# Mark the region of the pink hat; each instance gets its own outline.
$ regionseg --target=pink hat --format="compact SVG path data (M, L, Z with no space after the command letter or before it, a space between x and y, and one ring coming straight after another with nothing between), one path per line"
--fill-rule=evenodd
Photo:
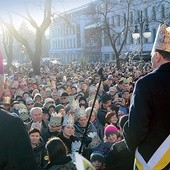
M105 129L104 131L104 135L107 136L111 135L109 134L114 134L118 135L119 132L117 128L113 125L108 125Z

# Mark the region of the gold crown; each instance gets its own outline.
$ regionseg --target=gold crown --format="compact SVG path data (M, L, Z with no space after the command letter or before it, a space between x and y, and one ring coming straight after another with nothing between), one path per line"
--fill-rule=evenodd
M50 123L49 121L49 126L55 127L60 126L61 126L62 122L62 117L61 113L57 113L55 112L51 114Z
M80 107L76 109L76 119L80 118L81 117L86 117L87 116L85 110L85 108L83 107L80 108Z
M74 126L74 119L72 115L71 114L67 114L64 116L64 120L62 125L65 126Z
M162 50L168 52L170 52L170 28L165 25L167 24L162 24L164 25L159 25L156 36L155 41L153 47L152 51L153 50L158 49L158 50Z

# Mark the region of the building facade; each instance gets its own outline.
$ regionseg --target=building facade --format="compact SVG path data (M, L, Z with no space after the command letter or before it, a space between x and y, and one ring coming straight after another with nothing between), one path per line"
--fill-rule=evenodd
M138 1L133 0L131 1L126 0L114 2L110 0L102 1L103 0L98 0L92 3L89 3L78 8L68 11L60 16L56 16L53 21L50 27L50 49L49 54L51 58L55 58L64 63L78 62L85 61L93 62L104 61L109 61L114 60L117 54L125 58L127 54L131 54L131 56L139 55L142 50L142 55L149 55L153 45L154 40L156 35L156 31L159 24L164 22L168 23L170 20L170 3L162 2L160 4L159 0L154 0L150 2ZM142 35L145 30L145 26L149 26L149 30L151 31L151 36L147 39L143 37L136 40L132 39L132 34L135 26L138 26L139 32L142 28ZM111 33L112 37L108 38L108 33Z

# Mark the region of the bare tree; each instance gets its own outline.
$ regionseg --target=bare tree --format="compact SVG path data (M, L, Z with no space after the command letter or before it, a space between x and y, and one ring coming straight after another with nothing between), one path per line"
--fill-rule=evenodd
M5 51L7 59L7 73L11 72L10 71L10 69L12 65L13 48L13 38L12 34L9 33L8 30L7 31L1 23L2 32L3 34L2 33L3 37L2 36L3 40L3 44ZM10 22L12 25L12 20L10 16Z
M119 2L117 1L107 0L103 0L98 3L97 8L95 4L89 13L89 17L91 15L93 21L95 22L102 32L102 36L105 44L105 42L112 47L113 51L113 55L115 55L117 69L121 68L120 67L120 56L124 46L125 45L129 29L129 25L130 11L132 3L131 0L124 0Z
M44 15L42 23L41 23L39 27L38 23L35 20L31 15L27 7L26 10L27 17L22 16L35 30L35 36L34 49L32 49L29 43L26 38L21 35L19 31L15 28L13 24L5 22L1 17L1 21L6 28L13 36L17 41L21 43L28 55L32 62L32 64L33 70L36 75L40 74L40 61L42 54L42 40L45 34L45 32L49 26L51 22L51 8L52 0L45 0L44 5Z

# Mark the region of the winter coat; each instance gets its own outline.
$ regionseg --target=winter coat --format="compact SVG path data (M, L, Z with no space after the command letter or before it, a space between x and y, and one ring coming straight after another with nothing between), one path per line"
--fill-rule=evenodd
M139 163L139 155L143 162L148 162L153 155L156 154L156 151L161 152L158 148L163 145L165 145L162 148L164 152L167 150L167 155L162 158L165 162L168 161L170 167L170 120L169 121L170 116L169 112L170 90L170 63L165 63L147 75L139 79L136 83L132 97L131 101L130 110L129 109L130 114L129 121L125 124L124 129L124 135L126 142L128 146L131 151L136 151L136 155ZM158 163L161 155L158 154L156 155ZM163 162L160 161L160 167L157 169L164 169L161 166Z
M40 143L34 148L33 149L36 160L39 168L43 168L46 164L47 166L48 161L47 150L46 150L44 141L40 141Z
M134 154L129 152L129 150L127 148L126 144L124 140L117 142L113 144L108 155L105 157L105 161L106 169L109 170L131 170L133 169L134 161Z
M32 149L29 137L25 127L23 123L19 117L15 116L8 112L2 109L0 109L0 170L10 170L14 169L19 170L37 170L38 168Z
M98 111L97 116L97 117L99 121L104 128L105 125L105 117L107 113L107 109L103 108L103 106L102 104Z
M76 166L72 161L70 156L65 157L67 158L61 159L57 158L54 162L49 163L45 168L45 170L77 170Z

